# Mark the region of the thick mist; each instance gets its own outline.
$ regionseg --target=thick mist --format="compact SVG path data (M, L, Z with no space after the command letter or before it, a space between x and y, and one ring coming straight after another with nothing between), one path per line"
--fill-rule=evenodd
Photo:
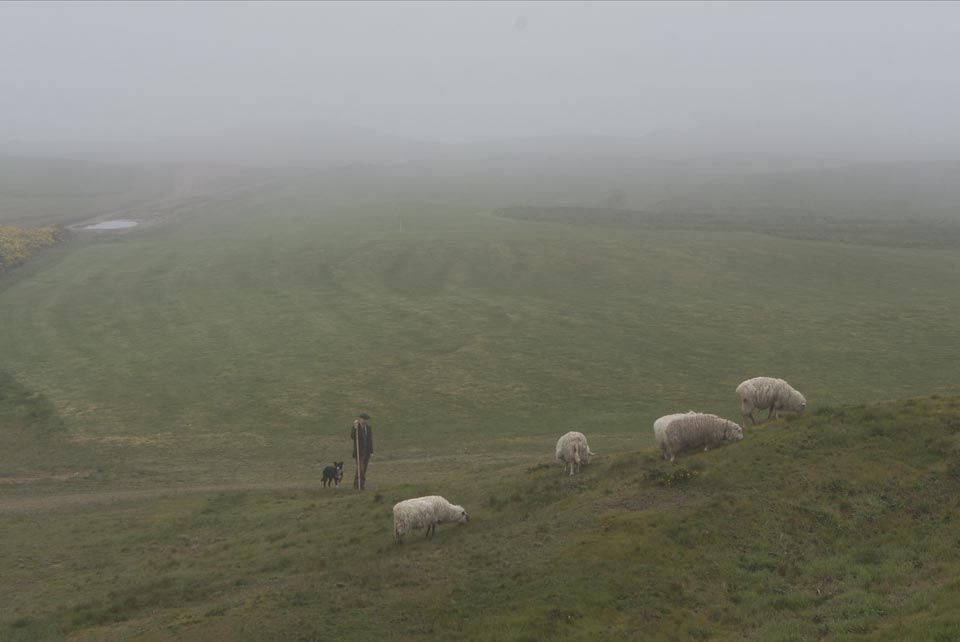
M162 141L179 149L229 140L284 140L309 147L312 140L361 142L377 160L396 140L444 143L562 136L662 140L670 150L755 153L795 149L801 154L922 157L928 152L950 157L960 131L960 82L955 67L960 55L960 3L625 3L563 3L0 3L0 144L17 151L16 146L77 142L111 145Z

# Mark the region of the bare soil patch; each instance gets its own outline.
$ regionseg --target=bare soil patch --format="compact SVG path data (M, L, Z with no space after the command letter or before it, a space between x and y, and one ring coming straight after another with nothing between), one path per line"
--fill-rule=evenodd
M318 483L311 482L286 482L251 484L236 484L176 486L130 490L109 490L86 492L67 493L39 496L9 495L0 495L0 514L21 514L76 509L92 506L180 495L210 494L230 492L310 489L317 487ZM30 480L23 481L39 481L38 479Z
M93 471L80 469L68 469L57 472L41 471L29 471L21 472L11 475L0 475L0 485L10 485L23 484L41 481L64 481L88 477Z

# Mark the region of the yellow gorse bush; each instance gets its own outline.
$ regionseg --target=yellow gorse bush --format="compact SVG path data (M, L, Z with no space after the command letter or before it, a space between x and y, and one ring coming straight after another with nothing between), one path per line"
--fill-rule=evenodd
M62 240L64 236L64 232L62 228L51 226L27 229L23 228L0 226L0 273L11 267L15 266L21 263L38 249L54 244Z

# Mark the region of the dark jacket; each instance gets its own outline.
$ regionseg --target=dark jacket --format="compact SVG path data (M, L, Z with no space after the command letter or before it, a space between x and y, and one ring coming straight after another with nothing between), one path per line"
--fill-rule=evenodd
M358 420L354 422L350 435L354 445L353 456L356 459L358 455L357 445L359 440L359 457L362 459L368 459L373 453L373 440L372 429L369 425L365 426Z

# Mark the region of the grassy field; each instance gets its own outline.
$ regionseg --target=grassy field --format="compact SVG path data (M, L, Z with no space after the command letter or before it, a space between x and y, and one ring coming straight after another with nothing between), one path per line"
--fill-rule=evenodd
M666 464L649 448L601 457L573 479L533 454L514 464L449 470L442 478L443 493L469 507L471 523L442 527L430 542L412 534L399 548L391 542L390 504L399 499L436 490L438 484L415 481L420 461L391 469L392 482L373 492L309 489L183 494L4 516L3 639L142 640L404 640L451 639L506 640L578 639L953 640L960 636L960 615L957 611L960 529L960 399L954 397L818 410L807 417L763 425L733 446Z
M0 155L0 226L31 227L62 224L74 224L96 216L122 217L135 213L149 213L185 203L201 195L240 189L254 183L276 179L295 172L275 170L249 170L220 166L150 163L118 165L77 160L7 157Z
M860 217L854 218L826 214L829 210L813 212L796 209L774 209L725 212L713 212L706 208L698 210L676 209L661 205L661 209L648 211L577 207L512 207L498 210L498 214L508 218L527 221L598 227L639 231L685 230L766 234L791 239L828 241L860 245L948 250L960 249L960 224L955 217L923 218Z
M949 251L791 239L745 232L609 227L513 219L463 204L332 198L322 185L303 180L231 200L213 198L178 220L137 233L80 239L45 252L0 281L0 455L0 512L5 512L1 639L532 639L640 636L810 639L828 635L956 637L958 622L945 615L955 543L956 400L943 399L864 407L882 399L960 395L959 256ZM736 418L735 384L755 374L782 375L807 395L811 416L755 430L739 445L671 467L654 459L650 425L658 415L693 408ZM437 541L392 547L389 510L395 499L438 492L466 505L475 517L469 526L441 528ZM349 458L348 425L359 410L371 412L377 440L369 494L319 490L319 463ZM601 456L585 475L569 481L549 466L556 437L568 430L583 430Z

